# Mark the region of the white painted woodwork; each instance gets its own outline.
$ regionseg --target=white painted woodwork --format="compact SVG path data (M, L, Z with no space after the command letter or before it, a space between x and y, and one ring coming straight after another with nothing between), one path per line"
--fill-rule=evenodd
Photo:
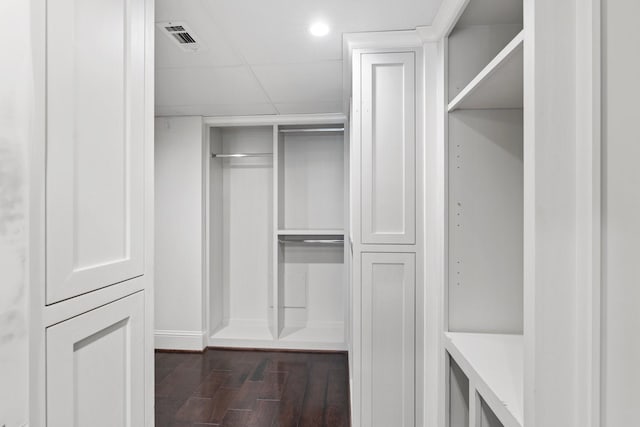
M205 224L202 220L204 209L204 165L209 166L209 162L204 160L203 143L203 126L201 117L160 117L155 119L155 241L156 245L155 262L155 295L154 302L156 310L154 325L156 332L156 348L165 348L181 350L202 350L205 324L204 268L205 256L202 250L205 240Z
M274 337L280 338L285 324L284 293L282 286L285 276L283 258L284 260L284 246L280 244L281 235L274 236L273 279L274 286L270 289L269 299L272 311L269 318L271 322L270 328ZM273 221L275 229L282 229L284 222L285 209L284 184L285 170L283 166L285 162L285 134L280 133L280 125L274 125L273 134L274 166L276 169L274 184L274 216Z
M50 304L126 280L144 274L143 254L145 99L144 89L145 67L144 0L132 0L124 2L101 1L61 0L48 4L47 11L46 168L46 243L47 247L46 300Z
M447 411L443 405L443 396L447 397L446 380L448 371L445 352L441 349L441 338L446 322L446 308L445 287L447 272L446 263L447 255L445 250L448 230L446 224L447 212L446 175L445 114L445 76L440 67L432 67L427 64L444 64L444 43L427 43L424 48L425 74L425 93L432 95L425 97L425 116L424 207L425 228L424 233L425 238L423 255L424 263L424 320L425 324L424 343L424 378L432 378L436 381L424 381L424 426L447 426Z
M361 58L361 132L360 136L361 172L360 178L361 194L361 239L363 244L416 244L416 100L415 52L409 51L396 53L362 53Z
M31 35L32 49L21 49L21 61L29 62L33 68L23 74L31 88L23 100L25 107L34 100L29 121L29 152L25 162L29 170L29 193L23 198L29 209L27 256L29 287L29 321L23 324L29 340L28 374L29 418L23 421L32 426L107 425L153 426L154 422L153 399L154 202L153 89L154 85L153 0L93 1L22 1L30 8L29 19L20 26ZM28 425L4 419L0 414L0 425ZM135 303L122 302L136 293ZM130 408L129 414L122 411L124 400ZM19 125L21 116L14 116L11 121ZM10 44L16 48L23 46L15 40ZM73 387L82 388L75 396Z
M570 427L599 426L600 415L594 414L600 401L593 393L598 386L600 345L597 321L600 291L598 283L600 258L597 253L600 206L598 190L600 184L599 115L585 112L598 106L599 86L590 76L600 71L599 59L583 62L583 55L598 55L599 40L594 34L586 35L582 29L599 32L599 4L587 1L577 3L537 0L532 3L525 2L525 26L526 36L524 54L525 86L524 122L525 220L524 277L525 397L524 424L528 426L551 426L560 425ZM594 251L585 257L583 253L591 247ZM627 144L631 135L624 135Z
M603 179L602 183L603 209L603 255L602 382L602 427L630 427L637 424L640 374L640 341L637 334L640 323L638 312L640 297L640 266L638 259L640 248L637 236L640 231L640 201L637 193L640 182L640 172L637 161L640 155L637 100L640 95L640 84L637 77L640 72L640 63L636 50L640 40L640 30L634 20L640 12L640 2L603 0L603 95L602 99L603 117Z
M205 125L212 127L262 126L276 126L274 125L292 126L296 125L301 126L320 126L327 125L334 126L338 123L344 123L347 119L345 115L340 113L334 113L330 114L303 114L281 115L265 115L243 116L209 117L203 117L203 121Z
M522 335L492 334L462 333L445 333L444 347L459 366L485 402L492 410L505 427L521 427L523 423L523 380L524 348Z
M33 113L35 105L33 94L33 84L34 66L29 55L33 50L30 3L23 0L7 0L0 3L0 48L2 55L0 90L0 210L0 336L0 425L21 426L28 424L30 405L29 392L30 374L29 365L30 347L29 320L31 315L29 305L32 282L28 273L29 265L29 236L32 231L29 224L32 208L28 202L30 164L27 160L33 138Z
M460 109L509 109L522 108L523 104L523 47L524 33L522 30L497 56L450 102L448 107L449 111Z
M461 110L449 115L449 207L448 211L449 235L449 252L448 323L450 331L514 333L523 333L523 179L522 110Z
M144 295L140 292L47 328L46 335L47 354L46 358L47 378L47 426L52 427L82 426L89 425L98 427L145 426L145 388L144 317Z
M414 253L363 253L361 260L361 274L362 314L361 322L362 332L362 353L361 362L362 376L362 425L374 427L391 426L413 427L415 422L415 319L416 267Z
M346 70L352 76L352 102L350 182L351 223L350 248L352 258L351 321L350 337L352 356L352 424L357 427L376 425L423 425L425 418L424 312L422 302L424 297L423 272L422 253L424 242L423 223L424 142L424 68L422 51L415 32L408 31L400 34L369 34L348 38L345 52L353 55L352 62ZM378 299L372 301L371 286L376 287L371 268L387 274L410 275L413 284L389 298L386 309ZM395 350L395 356L387 354L392 350L380 347L371 348L371 343L381 339L394 343L403 339L402 332L390 333L398 324L411 328L411 342L403 341L405 346ZM412 305L401 313L398 298L402 299L407 291L411 293ZM393 380L384 375L394 370L397 376ZM379 386L383 381L393 389ZM402 259L411 261L412 265L403 264ZM399 283L399 289L408 283Z

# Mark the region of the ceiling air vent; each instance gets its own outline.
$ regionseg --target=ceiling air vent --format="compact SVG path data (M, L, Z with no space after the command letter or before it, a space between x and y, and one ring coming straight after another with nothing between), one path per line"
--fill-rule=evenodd
M163 32L178 46L183 50L187 52L197 52L203 50L204 46L197 35L183 22L165 22L161 23L157 23L158 28Z

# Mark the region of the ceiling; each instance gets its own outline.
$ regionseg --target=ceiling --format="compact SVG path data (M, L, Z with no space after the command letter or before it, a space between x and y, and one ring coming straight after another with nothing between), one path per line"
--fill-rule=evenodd
M206 47L197 53L183 52L162 30L156 29L156 115L201 115L205 116L326 113L342 112L342 33L414 29L418 26L430 25L442 0L156 0L156 22L184 21ZM309 32L309 24L319 20L326 22L332 30L326 37L314 37Z

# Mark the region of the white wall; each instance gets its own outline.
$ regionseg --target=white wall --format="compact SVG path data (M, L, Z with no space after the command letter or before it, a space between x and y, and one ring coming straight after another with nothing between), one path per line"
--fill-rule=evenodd
M640 96L640 56L637 49L640 44L640 29L636 20L640 15L640 3L636 0L603 0L603 172L602 194L603 198L603 315L602 328L603 332L602 427L630 427L638 425L638 403L640 399L640 317L638 313L640 305L640 136L638 100Z
M155 309L156 347L176 349L202 349L204 332L203 253L204 232L203 215L203 129L201 117L163 117L156 119L155 134L155 178L156 186L155 213L156 217L155 228L156 247L155 264Z
M0 50L2 54L2 64L0 68L0 307L0 425L10 427L27 424L29 407L28 386L29 380L27 288L27 171L26 160L34 102L33 93L33 68L31 60L31 22L30 2L23 0L3 0L0 4Z
M33 67L31 61L31 21L30 2L23 0L1 0L0 5L0 49L2 56L0 63L0 301L0 426L12 427L25 425L28 421L28 389L29 373L28 369L27 252L27 172L26 164L27 146L30 136L30 123L34 106L33 95Z

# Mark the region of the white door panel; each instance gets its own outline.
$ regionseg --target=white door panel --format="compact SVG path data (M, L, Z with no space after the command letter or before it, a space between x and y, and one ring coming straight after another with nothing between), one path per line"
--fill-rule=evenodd
M372 427L396 426L401 427L414 427L415 423L414 407L415 369L415 253L363 253L361 258L362 272L361 280L362 310L362 425Z
M415 180L416 176L415 93L416 89L415 74L415 52L401 52L399 53L374 53L362 54L361 82L362 112L361 146L362 244L415 244Z
M140 292L48 328L46 334L47 402L47 427L121 427L143 426L145 405L144 398L144 292Z
M135 277L143 274L143 236L144 162L144 0L48 0L47 7L47 131L46 179L47 304L53 303Z

